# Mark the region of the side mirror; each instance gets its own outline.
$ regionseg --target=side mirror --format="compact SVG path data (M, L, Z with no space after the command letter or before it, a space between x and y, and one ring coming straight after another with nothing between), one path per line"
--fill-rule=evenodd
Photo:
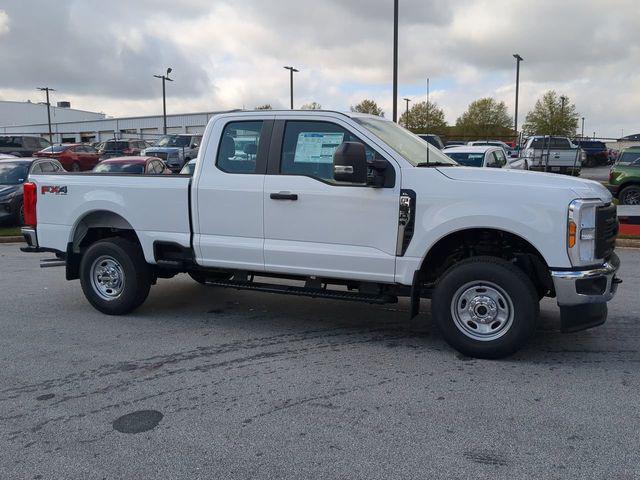
M335 151L333 157L333 176L336 181L354 183L365 184L367 180L367 162L364 144L357 142L343 142Z

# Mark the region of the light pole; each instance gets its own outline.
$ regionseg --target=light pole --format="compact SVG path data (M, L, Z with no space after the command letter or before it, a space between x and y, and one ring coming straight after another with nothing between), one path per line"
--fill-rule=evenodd
M46 92L46 102L47 108L48 124L49 140L51 144L53 144L52 137L51 119L50 112L50 103L49 92L52 91L56 91L52 88L48 87L38 87L37 90L44 91Z
M512 55L516 60L516 81L515 104L514 128L516 139L516 145L518 142L518 113L519 91L519 79L520 63L524 59L517 53Z
M411 100L412 99L406 98L402 99L406 102L405 124L405 128L408 128L409 118L409 104Z
M294 109L293 90L293 76L294 72L298 72L300 71L291 66L285 66L284 68L290 71L290 109L292 110Z
M581 120L582 124L581 131L581 138L584 138L584 131L585 117L582 117Z
M166 75L154 75L155 78L162 78L162 84L163 106L163 134L166 135L167 133L166 110L166 98L165 81L174 81L168 77L171 72L172 72L172 68L167 68Z
M394 0L394 22L393 55L393 122L397 122L398 84L398 28L399 6L399 0Z

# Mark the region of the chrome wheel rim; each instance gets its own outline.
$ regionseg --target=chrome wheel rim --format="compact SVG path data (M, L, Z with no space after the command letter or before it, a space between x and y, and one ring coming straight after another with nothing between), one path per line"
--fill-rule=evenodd
M513 302L507 293L500 287L492 282L480 281L474 281L461 286L454 294L451 305L451 312L455 325L465 336L478 341L493 341L505 335L510 329L513 323L514 311Z
M629 205L639 205L640 203L640 191L636 190L631 190L633 191L627 192L624 196L623 203Z
M108 301L114 300L120 297L123 292L125 284L125 275L122 267L117 260L110 256L105 255L97 258L93 263L90 270L92 287L95 293L101 298Z

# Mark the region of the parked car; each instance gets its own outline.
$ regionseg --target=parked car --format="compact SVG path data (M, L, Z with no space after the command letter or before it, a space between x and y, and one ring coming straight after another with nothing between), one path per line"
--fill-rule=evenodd
M520 169L526 169L524 160L520 159L512 159L507 157L502 147L486 145L487 146L465 146L445 147L444 153L461 165L473 167L505 168Z
M543 171L579 176L582 163L586 158L585 152L571 142L567 137L551 136L531 136L527 140L520 154L523 159L525 159L530 170Z
M448 141L445 143L445 147L460 146L464 145L467 143L463 141Z
M216 114L209 120L198 166L193 177L174 175L120 175L117 182L100 175L32 175L25 187L25 252L53 252L65 262L67 280L79 279L85 296L96 309L111 316L130 313L144 302L157 278L169 278L183 272L211 286L384 304L397 302L399 297L409 297L409 316L419 314L421 297L430 298L432 316L446 340L465 355L497 359L517 351L536 331L541 297L554 296L560 308L559 322L562 332L575 331L600 325L607 319L607 305L616 293L619 260L614 251L618 220L609 190L597 182L555 175L537 175L495 168L465 168L392 121L370 115L311 111L257 111ZM51 185L67 189L67 195L50 195ZM280 280L303 280L295 286Z
M58 161L51 159L25 158L12 157L0 159L0 220L5 221L12 221L22 226L24 220L23 199L23 184L27 181L29 174L52 173L59 173L63 172L63 168Z
M18 135L0 135L0 153L9 154L19 157L31 157L34 153L43 149L51 145L48 140L45 139L38 136Z
M127 157L117 157L101 161L93 170L93 172L100 173L116 173L139 174L170 174L172 173L161 159L156 157L142 156L129 156Z
M185 175L193 175L195 168L197 159L192 159L184 165L180 172L180 174Z
M640 147L631 147L626 149L622 150L615 164L611 167L609 177L609 184L608 188L621 205L640 205Z
M144 140L134 139L123 139L117 140L108 140L101 143L98 149L101 161L102 160L116 157L141 155L144 150L149 146L149 143Z
M62 144L48 147L41 151L35 153L34 156L44 158L55 158L61 163L65 170L75 172L92 170L94 166L98 163L100 156L98 152L91 146L82 144Z
M441 150L445 147L445 146L441 139L438 135L434 134L418 134L418 136L432 145Z
M505 151L505 153L508 157L512 157L516 152L511 146L506 143L502 141L496 140L479 140L475 141L471 141L466 144L473 146L483 146L487 145L491 146L500 147Z
M198 156L198 151L202 138L202 134L178 134L176 135L167 135L162 137L152 146L146 149L143 154L148 155L152 155L163 159L171 170L175 172L179 172L185 163Z
M582 167L593 167L599 165L605 165L609 164L609 151L604 142L599 141L578 139L574 143L580 147L585 153L586 157L582 163Z

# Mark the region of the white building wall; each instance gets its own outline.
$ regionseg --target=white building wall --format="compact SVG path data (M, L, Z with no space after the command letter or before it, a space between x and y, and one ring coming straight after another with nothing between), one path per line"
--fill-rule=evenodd
M26 102L4 101L0 101L0 126L12 126L34 124L47 122L47 108L45 104ZM52 104L51 109L51 119L52 123L80 121L99 119L105 118L105 114L74 109L57 107Z

